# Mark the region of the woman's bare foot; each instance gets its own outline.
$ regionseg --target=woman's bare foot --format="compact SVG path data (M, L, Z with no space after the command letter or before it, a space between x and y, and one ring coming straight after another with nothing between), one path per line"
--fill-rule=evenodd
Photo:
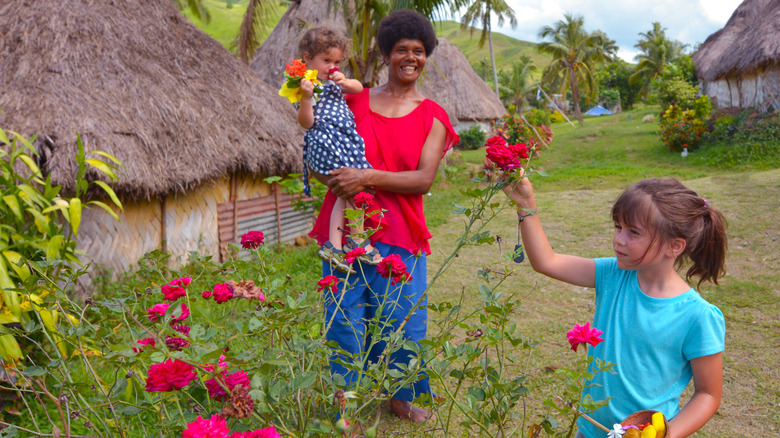
M413 406L410 402L392 398L390 401L390 408L393 413L400 418L409 420L415 423L422 423L436 418L434 413L426 409Z

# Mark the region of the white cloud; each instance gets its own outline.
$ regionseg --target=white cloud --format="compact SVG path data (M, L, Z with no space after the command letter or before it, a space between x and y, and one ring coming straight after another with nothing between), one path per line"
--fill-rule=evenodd
M658 21L665 28L668 37L679 40L689 45L689 49L702 42L711 34L723 27L741 0L655 0L651 2L644 0L544 0L506 0L515 12L518 23L517 29L511 29L506 23L501 29L494 22L495 30L522 40L539 42L538 33L543 26L551 25L562 19L565 12L583 16L586 29L590 31L601 29L620 46L619 55L630 62L636 53L634 46L639 38L638 33L650 30L653 22Z

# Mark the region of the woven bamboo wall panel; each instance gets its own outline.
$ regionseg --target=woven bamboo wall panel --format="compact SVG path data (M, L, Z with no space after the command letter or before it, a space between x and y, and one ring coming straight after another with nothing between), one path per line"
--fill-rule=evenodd
M159 247L160 239L160 203L156 200L142 203L123 202L124 210L119 215L122 221L118 222L100 208L88 209L83 212L77 243L77 248L87 253L87 258L82 257L83 261L100 265L114 272L123 272L133 265L146 253Z
M171 256L172 261L175 266L186 263L190 251L196 251L201 254L213 255L218 253L219 245L217 218L217 206L219 202L228 198L229 194L229 178L217 180L214 184L205 185L185 195L171 196L166 197L166 232L167 248Z

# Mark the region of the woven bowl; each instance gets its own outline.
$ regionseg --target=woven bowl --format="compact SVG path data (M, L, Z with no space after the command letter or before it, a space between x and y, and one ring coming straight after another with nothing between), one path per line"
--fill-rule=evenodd
M631 414L627 417L620 423L622 426L631 425L640 426L646 423L650 423L652 419L652 415L659 411L649 410L640 410L642 411L637 411ZM664 415L664 421L666 428L666 433L660 438L664 438L669 435L669 425L667 420Z

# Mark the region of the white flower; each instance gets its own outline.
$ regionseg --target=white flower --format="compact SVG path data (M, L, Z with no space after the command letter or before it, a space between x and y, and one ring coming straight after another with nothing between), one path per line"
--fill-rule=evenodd
M608 438L620 438L625 432L620 424L613 424L613 430L609 431L608 436Z

